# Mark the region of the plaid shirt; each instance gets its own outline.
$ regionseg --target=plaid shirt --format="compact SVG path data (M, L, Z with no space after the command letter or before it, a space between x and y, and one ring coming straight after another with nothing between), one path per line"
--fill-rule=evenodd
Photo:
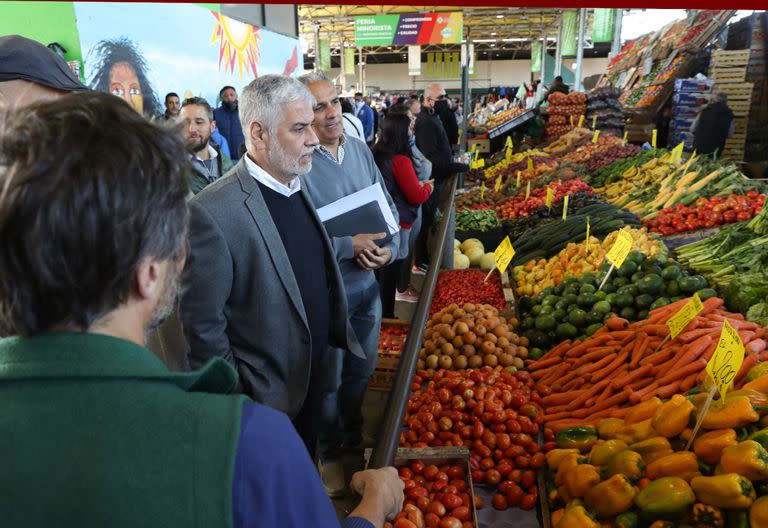
M338 152L338 159L336 159L330 150L329 150L321 144L318 144L317 149L320 153L328 159L339 165L343 163L345 152L344 146L345 138L342 134L340 141Z

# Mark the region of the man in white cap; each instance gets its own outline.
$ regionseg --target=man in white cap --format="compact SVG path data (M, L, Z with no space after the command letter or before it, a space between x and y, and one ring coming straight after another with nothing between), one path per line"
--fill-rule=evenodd
M82 84L63 59L45 46L36 41L17 35L0 36L0 109L15 109L35 102L54 99L72 92L88 91L87 87Z

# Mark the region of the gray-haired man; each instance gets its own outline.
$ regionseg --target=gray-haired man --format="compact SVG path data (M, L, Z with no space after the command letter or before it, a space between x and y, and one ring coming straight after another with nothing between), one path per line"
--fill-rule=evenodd
M392 241L382 247L375 244L376 239L384 238L386 233L363 233L353 236L332 238L333 244L342 274L348 302L350 323L367 359L344 355L343 368L337 372L337 381L340 386L337 398L332 395L327 398L324 407L331 424L321 432L319 448L321 475L328 491L333 497L344 493L345 481L339 450L339 445L356 446L362 442L362 403L368 383L377 363L379 333L382 315L378 283L372 271L388 264L397 257L399 234L394 235ZM396 222L398 213L369 149L363 142L344 136L340 101L334 85L324 72L318 71L298 78L312 92L314 107L313 127L320 142L314 153L312 170L302 177L302 182L316 207L321 207L375 184L380 184Z
M229 360L240 373L241 390L256 400L289 414L310 453L314 453L324 392L333 389L336 355L327 353L327 344L362 355L349 327L343 284L331 243L298 177L310 170L318 139L312 127L314 97L295 79L267 74L250 83L241 94L239 111L248 151L231 172L207 187L190 202L190 251L185 273L185 291L181 305L182 320L190 347L190 364L194 369L216 355Z

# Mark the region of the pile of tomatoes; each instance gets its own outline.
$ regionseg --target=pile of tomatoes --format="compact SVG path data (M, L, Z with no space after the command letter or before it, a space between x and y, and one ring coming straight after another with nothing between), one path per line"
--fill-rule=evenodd
M391 324L383 323L380 330L379 352L390 353L401 353L404 347L409 328L407 325Z
M525 190L515 196L511 197L496 209L500 219L515 219L527 216L538 208L546 204L547 187L552 188L554 195L552 201L553 204L567 195L571 195L579 191L595 192L581 177L569 180L559 180L552 183L547 186L532 190L528 199L525 196Z
M438 370L430 380L429 371L419 371L415 377L405 419L407 430L401 434L400 443L402 447L467 446L470 451L471 476L474 484L485 484L496 488L492 506L501 511L513 505L529 510L536 506L538 494L535 470L543 466L545 461L544 453L554 447L552 430L544 430L545 445L540 447L536 439L543 421L541 399L528 372L510 369L484 367L477 370L467 370L461 372Z
M481 304L488 304L498 309L502 309L506 307L500 276L497 272L491 275L486 282L485 278L488 272L476 269L464 269L460 270L450 270L441 272L436 284L430 309L430 316L453 304L462 305L466 303Z
M399 467L399 474L405 485L405 501L403 511L396 515L393 528L473 528L472 517L472 497L467 480L465 467L460 464L444 464L440 466L414 459L409 464ZM482 506L481 500L476 497L474 507L478 508Z
M654 219L644 222L650 231L662 234L664 236L714 227L752 219L762 208L766 198L766 194L759 194L755 191L750 191L743 195L731 194L727 196L715 196L711 198L700 198L692 205L679 204L675 207L662 210Z

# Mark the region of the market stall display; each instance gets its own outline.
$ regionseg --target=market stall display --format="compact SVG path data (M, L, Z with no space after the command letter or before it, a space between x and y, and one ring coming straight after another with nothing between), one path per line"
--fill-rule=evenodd
M679 79L675 80L672 108L672 116L670 120L668 145L675 146L682 142L686 151L692 152L694 148L692 126L702 106L709 102L713 81L706 79Z
M582 92L571 92L567 94L559 92L555 92L548 95L547 99L548 105L547 112L548 116L547 123L545 127L545 136L550 139L555 138L575 128L584 117L587 109L586 102L586 95Z
M672 234L693 231L750 220L761 211L765 200L765 194L759 194L755 191L750 191L743 195L715 196L710 199L704 198L698 198L691 206L679 204L669 209L664 209L651 219L643 223L651 231L667 236Z
M623 106L619 100L622 91L612 86L605 86L596 88L587 93L586 122L590 127L594 123L593 129L601 130L601 133L615 135L620 137L623 136L624 126L624 113Z

